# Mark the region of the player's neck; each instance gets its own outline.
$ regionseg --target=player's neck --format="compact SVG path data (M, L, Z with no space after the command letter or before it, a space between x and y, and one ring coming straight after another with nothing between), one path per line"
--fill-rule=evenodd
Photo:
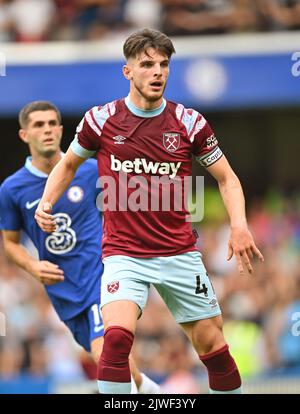
M57 163L61 160L62 156L60 151L59 151L52 156L48 158L43 157L43 156L36 154L32 154L32 165L39 170L49 175Z
M150 101L138 94L134 93L134 91L130 91L129 98L131 103L137 108L141 110L147 111L148 110L154 110L158 108L162 105L163 101L163 97L156 101Z

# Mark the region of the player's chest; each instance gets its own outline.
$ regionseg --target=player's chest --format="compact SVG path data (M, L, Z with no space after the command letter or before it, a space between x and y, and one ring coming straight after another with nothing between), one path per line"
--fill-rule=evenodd
M60 199L55 205L53 209L53 214L56 214L58 212L64 212L71 216L81 211L85 211L86 209L85 203L92 197L84 184L79 180L75 179ZM22 211L25 218L29 219L33 218L36 209L42 197L44 191L44 187L46 183L45 179L40 181L32 184L28 187L28 191L20 196L19 203Z
M123 161L128 160L133 160L137 158L143 158L161 161L167 161L171 162L175 160L185 161L190 159L191 155L191 142L188 140L185 129L175 123L167 122L163 119L153 121L150 119L143 119L137 118L129 123L123 122L116 124L110 124L105 128L101 137L101 153L109 156L112 154L119 159Z

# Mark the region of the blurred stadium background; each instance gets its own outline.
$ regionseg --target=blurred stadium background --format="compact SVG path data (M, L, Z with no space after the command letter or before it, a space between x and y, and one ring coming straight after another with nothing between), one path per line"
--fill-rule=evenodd
M205 218L197 226L200 235L199 245L223 309L226 335L245 382L245 393L300 393L300 167L300 0L0 0L0 123L1 127L0 182L23 165L28 148L17 138L18 125L17 115L22 106L32 100L52 100L63 113L64 134L63 149L68 147L77 124L88 107L127 95L128 86L121 74L123 41L133 29L148 26L162 30L174 39L177 53L171 66L171 74L165 97L196 108L206 116L216 133L222 148L242 182L246 197L249 222L259 247L265 256L265 265L255 264L255 276L238 276L234 262L226 262L227 244L229 231L227 218L215 183L198 165L194 165L194 175L205 175ZM59 322L41 286L5 259L0 240L0 393L82 393L95 391L95 368L88 356L77 347L63 324ZM207 393L206 372L157 294L152 290L148 305L139 324L134 353L141 369L162 385L163 393Z

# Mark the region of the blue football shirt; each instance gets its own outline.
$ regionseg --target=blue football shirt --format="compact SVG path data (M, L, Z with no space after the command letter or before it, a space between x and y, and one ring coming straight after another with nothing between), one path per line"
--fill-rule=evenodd
M43 232L38 226L34 218L35 211L43 193L48 176L34 167L31 162L31 157L27 157L25 166L6 179L0 187L0 229L18 231L23 230L33 242L38 251L40 260L47 260L56 264L64 271L65 280L54 285L45 287L49 297L61 320L69 320L93 304L99 302L100 290L100 281L103 269L101 259L102 219L99 211L96 206L96 199L100 189L95 186L98 176L96 161L92 159L88 160L80 166L70 186L55 205L53 211L58 227L58 231L51 234Z

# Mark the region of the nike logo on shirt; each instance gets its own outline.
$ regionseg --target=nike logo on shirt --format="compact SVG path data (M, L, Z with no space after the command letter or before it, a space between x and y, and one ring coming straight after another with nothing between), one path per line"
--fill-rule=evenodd
M38 204L41 199L41 198L38 199L31 202L27 201L29 202L26 202L26 205L25 205L27 209L31 209L33 207Z

